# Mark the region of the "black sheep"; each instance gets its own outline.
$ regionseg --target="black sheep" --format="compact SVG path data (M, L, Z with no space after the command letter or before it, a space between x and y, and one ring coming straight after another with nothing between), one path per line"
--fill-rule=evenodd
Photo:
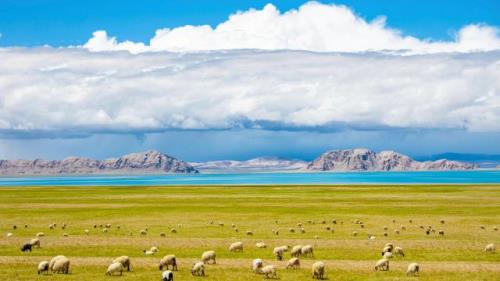
M32 245L29 243L24 244L21 248L21 251L24 252L28 251L31 252L32 250Z

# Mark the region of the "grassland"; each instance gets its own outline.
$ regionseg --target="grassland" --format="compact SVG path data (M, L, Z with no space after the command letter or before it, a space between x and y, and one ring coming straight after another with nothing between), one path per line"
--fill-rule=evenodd
M500 185L474 186L349 186L222 186L185 187L10 187L0 189L0 280L159 280L158 260L164 255L173 253L178 257L180 270L175 274L176 280L263 280L262 276L250 272L251 259L259 257L267 263L277 265L280 280L310 280L310 266L314 260L326 261L328 280L500 280L500 253L488 254L481 251L488 242L500 246L500 231L493 231L494 226L500 227ZM315 258L302 258L302 270L284 270L284 262L276 261L271 251L276 245L312 244L315 248ZM38 262L63 253L71 259L71 274L42 276L35 274ZM406 257L391 259L391 270L387 272L374 272L373 267L385 242L391 242L404 248ZM217 251L218 264L207 266L205 278L191 277L189 267L208 248ZM120 254L132 257L132 272L125 273L123 277L106 277L104 273L111 260ZM30 253L21 253L20 246L41 231L47 234L42 239L42 247ZM405 277L406 266L411 262L417 262L422 266L419 279ZM244 253L230 253L226 248L233 241L242 241L245 246ZM434 233L427 236L420 226L432 225L436 229L445 231L444 237ZM142 251L154 245L160 246L160 253L152 257L145 257ZM305 233L289 233L289 227L297 228L299 222L304 223ZM100 228L92 225L113 224L107 234ZM261 240L268 245L268 249L258 249L253 245ZM149 234L142 237L138 232L146 227ZM383 236L383 226L389 227L388 237ZM357 219L364 223L364 228L351 222ZM59 226L52 231L47 227L53 222ZM376 235L376 240L367 240L368 234ZM280 231L278 237L272 233L273 228ZM60 227L64 222L69 226L64 231ZM160 232L165 232L168 237L160 238ZM253 236L245 235L247 230L253 231ZM84 229L89 229L90 235L84 235ZM238 233L230 226L237 224ZM178 230L176 234L170 233L171 228ZM14 233L12 237L5 237L8 232ZM333 228L335 232L327 231L327 226ZM394 233L394 229L400 229L400 235ZM19 229L12 230L15 223ZM360 233L355 238L353 231Z

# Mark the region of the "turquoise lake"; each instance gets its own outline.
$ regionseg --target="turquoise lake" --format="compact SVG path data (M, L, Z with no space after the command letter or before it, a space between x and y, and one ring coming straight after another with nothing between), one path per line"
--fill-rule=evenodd
M229 185L280 184L459 184L482 183L500 183L500 170L491 170L487 171L441 171L409 172L340 172L306 173L239 173L217 174L173 175L164 175L96 176L69 176L47 177L0 177L0 186L121 186L172 185Z

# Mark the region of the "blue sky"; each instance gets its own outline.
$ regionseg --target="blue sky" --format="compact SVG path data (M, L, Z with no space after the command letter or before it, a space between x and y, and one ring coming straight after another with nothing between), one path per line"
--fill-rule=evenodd
M213 26L226 20L228 15L240 10L247 10L251 8L261 8L268 3L274 3L282 12L297 7L306 2L293 0L284 1L212 0L180 1L156 0L133 1L95 0L77 1L55 0L1 0L0 5L0 32L3 36L0 40L0 46L20 45L25 46L32 46L48 44L53 46L78 45L85 43L95 30L104 29L118 38L145 42L152 37L156 29L190 24L194 25L209 24ZM403 32L420 38L449 39L461 26L471 23L486 23L490 25L500 25L498 13L500 9L500 1L492 0L417 0L396 1L392 0L353 0L349 1L324 1L324 3L346 4L364 18L371 19L383 15L387 17L389 26L397 28Z
M325 150L364 147L376 150L395 150L418 158L446 152L500 154L500 28L500 1L396 1L378 0L319 2L288 1L187 1L21 1L4 0L0 2L0 158L63 158L70 155L104 158L141 150L156 149L190 161L232 159L241 160L261 156L275 156L311 160Z

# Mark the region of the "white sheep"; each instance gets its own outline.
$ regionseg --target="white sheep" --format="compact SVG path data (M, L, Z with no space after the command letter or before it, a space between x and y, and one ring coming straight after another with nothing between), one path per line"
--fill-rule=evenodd
M301 255L304 256L308 256L312 257L314 256L313 251L313 247L310 245L306 245L301 248Z
M376 262L375 269L376 271L380 270L381 271L388 271L389 269L389 260L385 258L382 258Z
M172 265L172 270L176 271L177 270L177 265L176 256L174 255L166 255L160 260L159 269L160 270L162 270L165 266L168 271L170 265L171 267Z
M273 254L276 256L277 260L282 260L284 252L286 252L288 248L288 246L278 246L280 247L275 247L273 250Z
M358 232L357 231L353 231L352 234L353 236L357 236L358 234Z
M393 254L396 256L404 257L405 255L403 249L400 247L394 247Z
M389 252L390 254L393 250L393 247L387 246L386 244L382 250L381 255L383 256L384 254Z
M205 265L206 264L208 264L210 260L211 262L212 260L213 264L216 264L216 255L215 251L211 250L209 251L207 251L202 254L201 259Z
M254 245L258 248L267 248L267 245L263 242L258 242Z
M196 262L193 266L191 270L192 275L203 276L205 276L204 268L205 270L204 262Z
M120 256L113 260L113 263L117 262L121 263L123 267L127 269L127 271L130 271L130 264L131 266L130 258L127 256Z
M325 269L325 265L323 262L319 261L317 262L315 262L312 266L312 278L315 279L323 279L324 277Z
M140 234L144 236L148 234L148 232L147 231L143 229L144 230L140 230Z
M246 231L246 235L252 236L253 234L253 232L251 231Z
M43 272L46 274L48 274L49 268L49 262L47 261L43 261L39 263L38 268L38 274L41 274Z
M271 278L276 279L278 278L276 268L274 265L266 265L268 266L264 266L261 270L261 273L264 274L267 279Z
M124 268L122 264L119 262L112 262L114 263L110 264L105 274L110 276L114 274L115 273L120 273L120 276L123 275Z
M51 269L54 272L58 273L69 274L69 272L70 262L68 258L64 257L59 257L61 258L56 259Z
M54 257L50 260L49 265L49 269L53 271L52 269L54 265L57 260L63 258L67 258L63 255L59 255Z
M297 245L292 248L291 252L290 252L292 257L300 257L301 253L301 250L303 246L301 245Z
M251 268L254 273L261 273L261 270L263 266L263 262L262 259L258 258L259 259L254 259L252 262L252 266Z
M162 277L161 281L174 281L173 276L173 272L169 270L167 270L162 272Z
M9 231L6 235L7 238L14 236L12 235L14 234L10 232Z
M236 242L232 243L229 247L229 251L232 252L243 252L243 243L241 242Z
M420 266L416 263L410 263L407 269L407 276L418 276L420 268Z
M33 247L38 247L39 249L41 244L40 239L36 238L32 238L34 239L31 239L29 244Z
M486 252L491 253L495 253L496 249L495 245L493 243L489 243L491 244L486 245L483 251Z
M294 257L289 260L288 261L286 267L286 269L296 269L300 268L300 262L299 258L295 257Z
M155 253L155 252L148 250L143 250L144 254L148 256L150 255L154 255Z
M84 232L84 234L88 235L89 234L89 230L87 229L85 229Z
M390 259L394 256L393 255L391 252L386 252L383 254L383 258Z
M152 246L150 249L151 252L158 253L159 251L159 247L156 246Z
M35 235L38 237L44 237L45 236L44 232L39 232Z

